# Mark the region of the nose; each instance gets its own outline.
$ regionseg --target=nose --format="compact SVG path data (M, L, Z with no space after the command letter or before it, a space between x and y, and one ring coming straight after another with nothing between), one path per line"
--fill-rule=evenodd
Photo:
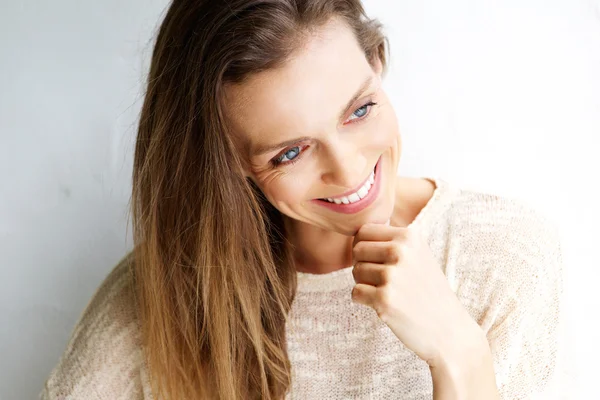
M362 183L361 180L365 178L365 174L367 165L367 160L355 145L347 143L338 142L334 145L326 146L326 151L323 155L321 181L326 184L339 187L340 191L344 191L353 189L358 185Z

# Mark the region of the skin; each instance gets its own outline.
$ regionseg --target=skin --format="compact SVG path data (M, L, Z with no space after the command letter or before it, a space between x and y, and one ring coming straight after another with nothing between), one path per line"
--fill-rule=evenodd
M340 20L334 19L307 40L304 46L281 68L258 73L242 84L225 86L226 114L235 134L234 140L247 163L246 175L254 181L273 205L284 215L288 239L294 244L297 270L317 274L331 272L351 265L353 237L364 223L384 223L390 219L393 226L408 226L433 195L435 185L430 180L397 176L402 144L395 112L382 86L382 66L378 59L370 64L350 29ZM341 214L312 203L313 199L337 196L360 185L369 175L381 156L382 185L378 198L366 209L354 214ZM307 138L262 154L257 153L258 148L300 137ZM372 82L346 110L346 105L368 77ZM275 166L277 157L282 163ZM378 104L368 106L369 101Z
M258 73L243 83L225 86L225 111L234 135L234 141L246 164L245 174L255 182L269 200L284 216L288 238L295 247L296 268L300 271L319 274L354 265L353 275L357 284L353 290L352 300L372 307L398 338L430 365L435 399L498 399L491 353L484 335L454 295L428 247L413 230L405 229L432 197L435 187L431 180L397 177L402 145L395 112L381 85L382 69L379 60L369 63L350 29L340 20L332 20L315 35L281 68ZM380 157L382 185L378 197L369 207L355 214L337 213L314 203L314 199L338 196L359 186L369 176ZM372 83L346 108L348 102L367 78ZM290 140L286 146L261 153L257 149ZM389 220L390 226L382 225Z

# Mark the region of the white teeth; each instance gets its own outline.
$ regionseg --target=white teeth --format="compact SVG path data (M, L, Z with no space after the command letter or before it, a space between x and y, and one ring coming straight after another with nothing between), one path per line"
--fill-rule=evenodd
M365 197L368 193L368 187L367 189L364 185L357 193L358 195L361 199Z
M352 203L356 202L360 200L360 198L357 193L354 193L348 196L348 198L350 203Z
M356 202L365 197L374 183L374 172L371 172L370 176L362 187L356 192L348 196L344 196L336 199L332 198L326 198L326 200L332 203L339 204L347 204Z

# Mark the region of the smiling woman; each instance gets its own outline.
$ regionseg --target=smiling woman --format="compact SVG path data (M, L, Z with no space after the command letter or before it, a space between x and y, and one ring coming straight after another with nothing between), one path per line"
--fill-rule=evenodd
M156 40L135 151L132 203L135 249L112 271L80 319L65 353L47 381L42 398L124 399L129 398L208 399L340 399L344 398L463 399L526 398L556 392L557 337L562 285L560 244L554 228L543 216L516 200L463 190L439 178L410 178L397 175L403 145L394 109L382 87L387 47L380 23L367 17L359 0L180 0L172 2Z
M301 247L311 249L310 254L303 254L300 247L297 252L298 260L311 259L309 265L298 265L299 269L319 273L349 265L351 238L365 222L386 222L392 214L394 207L404 207L404 201L396 202L397 172L401 149L401 142L395 113L382 87L383 61L379 56L368 59L350 25L342 18L332 18L328 22L305 35L303 44L284 66L253 74L241 83L230 83L225 86L225 107L228 123L238 151L247 163L244 174L254 182L269 202L283 214L287 232L310 241ZM425 179L425 184L430 186L429 198L433 191L433 185Z

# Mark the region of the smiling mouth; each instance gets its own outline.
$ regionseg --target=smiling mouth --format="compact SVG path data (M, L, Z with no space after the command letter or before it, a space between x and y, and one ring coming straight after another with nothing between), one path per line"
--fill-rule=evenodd
M338 204L350 204L355 203L361 200L366 197L372 189L375 182L375 177L376 165L371 173L362 185L357 189L351 192L347 192L342 195L334 197L324 198L317 199L319 200L331 203Z

